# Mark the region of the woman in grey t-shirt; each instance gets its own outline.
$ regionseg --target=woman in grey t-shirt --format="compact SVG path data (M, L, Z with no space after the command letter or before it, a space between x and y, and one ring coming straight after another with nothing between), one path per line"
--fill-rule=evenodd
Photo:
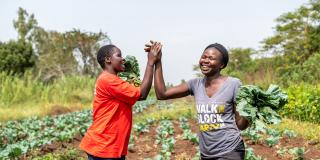
M156 93L158 99L163 100L184 97L192 94L195 98L198 117L199 130L200 130L199 136L201 159L229 159L233 160L244 159L245 151L243 141L240 135L240 130L245 130L248 126L248 120L240 115L235 109L236 94L241 83L239 79L227 76L221 75L220 71L226 67L229 59L228 52L225 47L217 43L207 46L199 59L199 65L204 78L196 78L187 82L171 88L166 89L163 77L161 59L161 52L158 58L160 59L156 64L154 84ZM147 51L155 42L150 43L145 50Z

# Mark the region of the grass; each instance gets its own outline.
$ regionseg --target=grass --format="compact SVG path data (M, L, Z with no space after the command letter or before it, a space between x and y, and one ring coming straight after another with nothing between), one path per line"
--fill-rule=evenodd
M304 122L285 118L285 119L282 120L282 124L281 122L280 124L271 126L272 128L277 129L281 131L283 131L286 129L292 130L296 132L299 135L308 140L313 141L320 143L320 124L317 124L308 122Z
M155 120L159 120L163 118L172 119L179 119L179 117L184 116L187 118L192 118L196 116L196 114L195 105L193 101L191 102L185 99L186 98L182 98L180 99L174 100L172 104L167 106L168 107L160 107L156 105L152 106L146 111L134 116L134 123L142 122L149 118L154 118Z
M70 76L62 77L57 79L53 82L49 84L46 84L35 78L34 79L32 74L26 71L26 74L21 77L9 76L3 73L0 73L0 121L4 121L20 119L28 117L37 116L42 116L50 114L55 114L55 112L72 111L79 110L91 107L92 98L95 79L88 76Z
M51 153L38 157L31 159L34 160L70 160L74 159L79 160L85 160L85 158L81 157L81 151L80 151L76 149L66 149L65 151L61 151L56 153Z
M55 115L70 112L91 108L91 103L76 103L56 104L32 104L30 103L26 105L25 104L15 105L14 107L10 108L4 108L0 107L0 122L3 122L11 120L17 120L36 116L39 117L43 117L49 115Z

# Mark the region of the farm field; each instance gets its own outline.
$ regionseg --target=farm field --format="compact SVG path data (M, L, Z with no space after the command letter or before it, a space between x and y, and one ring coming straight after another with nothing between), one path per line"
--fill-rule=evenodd
M151 98L146 101L138 102L134 107L134 124L128 152L127 159L199 159L198 142L197 134L198 128L195 116L194 103L191 97L169 101L157 101ZM52 117L46 117L37 119L33 118L19 121L11 121L1 124L2 131L0 136L2 141L0 154L3 159L86 159L86 154L79 149L78 146L86 129L91 123L90 110L68 113ZM247 153L246 159L320 159L320 155L319 142L315 139L306 139L293 130L273 127L270 127L265 134L248 129L242 133L246 145Z
M312 0L297 2L264 1L263 3L221 2L210 1L202 2L193 1L182 3L160 1L156 3L134 2L94 2L79 1L75 4L64 2L41 3L32 1L12 1L3 3L1 10L4 24L12 24L10 28L15 30L15 35L9 36L8 26L3 25L0 43L0 160L76 160L87 159L87 154L79 149L79 144L92 122L92 101L99 95L108 101L104 96L110 89L119 92L98 79L101 73L109 72L140 88L142 100L149 93L147 100L137 102L133 107L133 123L127 158L129 160L198 160L200 156L198 131L210 131L218 126L231 124L234 110L225 107L224 102L238 111L240 115L245 117L252 126L241 132L246 148L245 160L320 160L320 0ZM203 90L210 99L215 97L221 87L221 98L228 98L223 94L230 92L233 96L227 101L214 99L202 104L197 96L197 106L192 96L164 101L157 100L156 91L159 99L165 99L187 95ZM225 75L236 78L232 89L228 86L221 85ZM247 125L245 120L237 117L236 122L240 128ZM149 49L148 41L160 41L162 46L161 51L156 42ZM192 86L195 78L205 84ZM162 90L163 86L169 88L183 84L169 91ZM163 71L164 82L159 86L159 80ZM189 81L189 93L183 85ZM117 99L119 94L110 94L112 99ZM106 113L103 102L102 116ZM16 13L15 17L10 16L14 10ZM116 87L124 88L120 82ZM159 49L154 53L153 46ZM97 81L107 87L101 87ZM220 117L227 117L226 121ZM228 7L227 13L224 6ZM153 79L151 73L153 67ZM150 88L150 92L144 92ZM48 22L56 25L51 26Z

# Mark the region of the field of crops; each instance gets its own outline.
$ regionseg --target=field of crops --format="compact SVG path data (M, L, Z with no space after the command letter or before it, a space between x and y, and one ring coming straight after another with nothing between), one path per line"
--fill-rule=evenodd
M132 135L130 141L128 159L199 159L198 142L197 134L198 128L192 109L192 100L188 99L181 99L178 101L186 101L187 106L175 103L174 101L168 102L160 102L153 99L137 103L134 107L134 111L135 117L144 117L134 123ZM87 157L84 153L78 149L79 143L88 126L91 124L91 110L70 113L53 117L33 118L17 121L9 121L5 123L1 123L0 144L0 159L81 159ZM293 130L287 130L281 131L269 128L263 129L256 127L256 130L248 129L242 133L246 144L247 153L246 158L251 160L267 158L268 159L303 159L320 159L320 151L315 144L311 143L299 136ZM182 107L187 108L188 113L175 114L173 118L163 113L179 110ZM153 116L157 114L160 116Z

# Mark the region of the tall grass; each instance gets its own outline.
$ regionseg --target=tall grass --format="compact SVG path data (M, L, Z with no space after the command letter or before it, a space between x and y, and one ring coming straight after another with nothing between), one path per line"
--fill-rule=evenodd
M59 78L53 81L52 83L46 84L41 81L33 76L30 72L26 72L23 76L19 77L15 76L10 76L4 73L0 73L0 120L17 119L29 116L47 114L44 112L48 112L54 107L61 106L65 108L68 107L82 108L86 106L83 105L90 105L92 100L95 81L95 79L87 76L68 76Z

